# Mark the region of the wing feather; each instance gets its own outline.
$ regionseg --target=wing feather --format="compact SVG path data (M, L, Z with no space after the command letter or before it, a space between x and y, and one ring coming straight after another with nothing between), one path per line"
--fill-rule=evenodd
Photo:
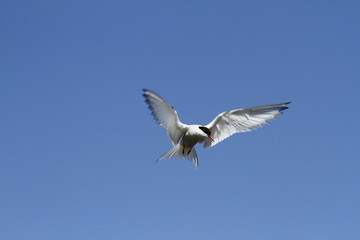
M213 146L227 138L236 133L250 131L263 126L268 123L268 121L272 120L282 113L282 111L289 107L284 106L291 102L287 102L283 103L261 106L245 109L240 109L224 112L220 114L210 123L206 127L210 129L211 135L215 141L215 143L209 139L204 140L204 147L208 148Z
M167 133L174 146L177 144L183 134L184 128L185 125L180 122L178 115L175 109L157 94L147 89L143 89L144 93L145 101L147 103L150 110L156 122L167 130Z

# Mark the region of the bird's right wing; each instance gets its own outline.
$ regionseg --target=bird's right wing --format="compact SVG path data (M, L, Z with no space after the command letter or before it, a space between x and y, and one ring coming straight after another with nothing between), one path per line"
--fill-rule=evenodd
M209 139L205 139L204 143L204 147L207 148L211 147L227 138L236 133L241 132L245 132L253 130L267 124L269 120L273 120L284 110L289 107L284 106L291 102L287 102L285 103L275 104L245 109L240 109L224 112L220 114L210 123L206 127L210 129L211 135L214 140L214 142Z
M172 142L174 146L176 145L184 133L185 129L185 125L181 123L178 117L176 110L157 94L147 89L143 89L144 93L145 101L148 105L148 107L151 111L151 113L158 124L165 128L166 128L168 135Z

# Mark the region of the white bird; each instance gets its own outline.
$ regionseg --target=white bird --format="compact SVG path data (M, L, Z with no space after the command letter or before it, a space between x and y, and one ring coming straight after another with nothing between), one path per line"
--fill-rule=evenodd
M275 119L279 115L283 113L281 112L289 107L284 106L292 102L290 102L261 106L245 109L238 109L224 112L220 114L211 122L207 126L197 125L187 125L180 122L178 115L175 109L157 94L147 89L143 89L145 100L156 122L167 130L167 133L174 147L166 153L160 157L157 161L163 159L174 158L179 159L186 156L195 166L197 169L198 165L198 159L196 151L194 147L197 143L203 143L205 148L208 148L213 146L236 133L250 131L260 127L268 123L269 120Z

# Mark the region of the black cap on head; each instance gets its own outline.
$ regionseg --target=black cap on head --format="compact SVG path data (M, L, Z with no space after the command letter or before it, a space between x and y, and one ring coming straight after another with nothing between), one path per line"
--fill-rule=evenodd
M200 126L199 128L206 134L209 136L211 135L211 133L210 129L206 127Z

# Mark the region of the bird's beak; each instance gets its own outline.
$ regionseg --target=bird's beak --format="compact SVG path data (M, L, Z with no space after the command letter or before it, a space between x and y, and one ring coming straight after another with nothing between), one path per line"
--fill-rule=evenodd
M212 140L214 142L216 141L209 135L208 138Z

